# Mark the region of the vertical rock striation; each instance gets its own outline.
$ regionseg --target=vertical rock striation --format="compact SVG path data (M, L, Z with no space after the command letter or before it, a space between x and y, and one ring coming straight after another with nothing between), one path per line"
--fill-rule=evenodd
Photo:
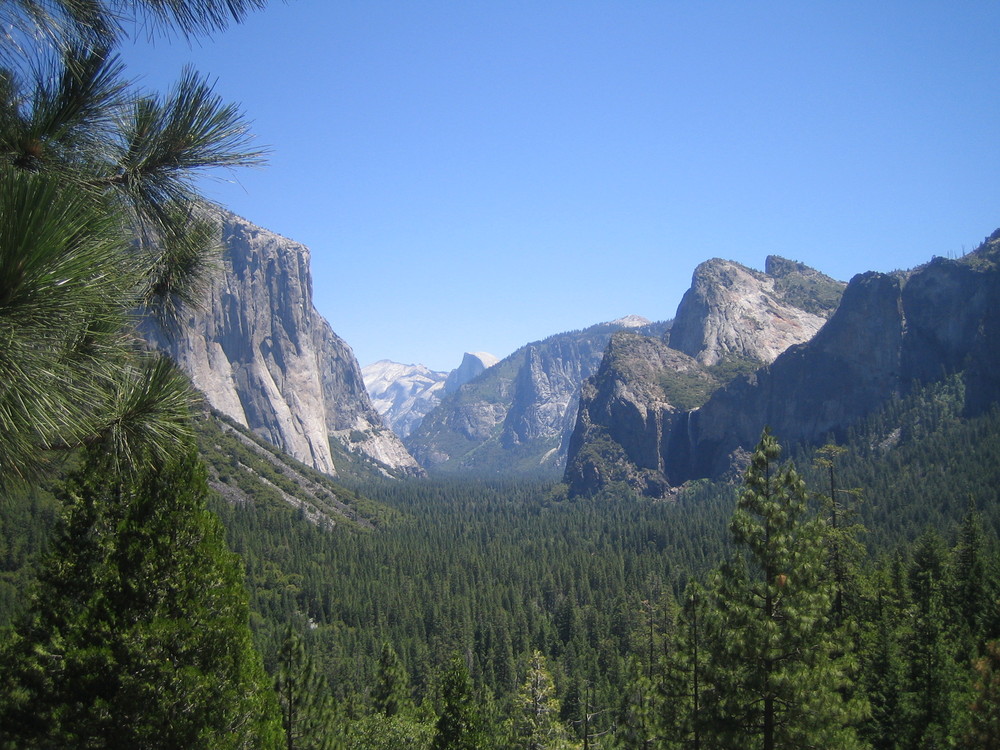
M575 493L588 494L618 479L628 482L634 491L652 495L690 479L722 476L738 466L755 444L766 425L785 443L810 445L832 437L843 439L849 429L895 396L904 395L917 386L959 373L964 381L967 413L974 414L1000 401L1000 229L974 252L959 260L937 258L910 273L889 274L870 272L852 278L835 312L814 337L789 347L772 361L721 386L699 407L660 421L655 428L629 423L613 415L655 407L665 412L656 394L643 393L630 379L645 383L664 374L652 353L635 348L630 357L651 364L647 373L621 364L622 352L610 364L630 387L617 384L615 378L596 379L585 388L566 477ZM717 342L717 349L750 339L723 326L684 324L687 330L707 331L701 342ZM708 318L713 307L700 301L725 299L724 287L691 295ZM661 451L655 482L643 482L636 471L649 470L652 451ZM699 356L713 347L694 345L683 331L676 340ZM770 299L760 309L772 310ZM796 303L805 309L808 300Z
M407 446L424 466L437 473L477 475L513 474L558 476L562 470L569 435L575 422L581 384L597 369L608 341L614 332L630 328L663 331L665 324L652 324L647 320L632 316L625 319L597 325L583 330L563 333L526 345L443 398L441 404L428 414L406 441Z
M144 322L144 332L151 343L170 354L215 408L303 462L325 473L336 475L330 440L338 440L344 449L376 461L389 473L421 474L421 469L371 406L354 353L313 307L309 248L258 227L230 213L220 211L219 222L223 251L219 268L212 279L204 304L198 309L186 310L174 330L165 333L154 320Z

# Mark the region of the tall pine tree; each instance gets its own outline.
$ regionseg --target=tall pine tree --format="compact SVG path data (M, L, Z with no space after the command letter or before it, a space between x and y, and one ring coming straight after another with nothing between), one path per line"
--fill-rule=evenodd
M852 726L862 715L861 704L853 699L845 661L851 643L831 624L835 586L824 574L826 557L825 525L821 520L807 517L805 485L793 467L776 468L780 450L777 440L766 429L752 456L731 524L732 539L740 552L714 575L706 623L709 638L706 671L712 688L704 692L708 721L705 727L706 746L770 750L801 747L848 748L859 746Z
M312 657L306 650L302 637L289 625L279 653L279 667L274 682L280 708L284 750L333 750L337 747L334 736L336 728L332 698L325 680L316 668Z
M383 646L379 658L375 687L372 696L372 703L375 711L383 714L387 717L392 717L400 713L408 713L412 711L413 705L410 695L410 684L409 677L403 664L395 650L387 641Z
M559 720L560 704L555 694L555 683L548 669L544 655L536 649L529 659L525 679L516 697L512 747L528 750L569 750L572 746L569 741L567 730Z
M472 681L464 660L455 656L443 676L442 685L443 707L436 724L435 736L431 746L433 750L479 750L485 743L484 723L474 694Z

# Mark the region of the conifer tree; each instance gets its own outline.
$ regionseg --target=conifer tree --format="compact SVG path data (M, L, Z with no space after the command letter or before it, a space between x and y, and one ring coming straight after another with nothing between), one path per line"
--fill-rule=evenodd
M372 704L375 711L383 714L388 717L392 717L402 712L406 713L413 708L410 696L410 682L404 666L397 653L387 641L383 646L380 653L375 687L372 696Z
M660 688L659 738L664 749L684 748L689 747L698 750L702 749L703 713L702 696L705 665L704 640L704 619L705 593L701 585L695 581L691 581L685 590L677 627L671 650L665 655L664 675Z
M335 719L332 699L327 684L316 668L311 655L307 653L303 639L294 631L290 623L279 653L279 667L273 683L280 708L284 750L334 750L337 746L334 739Z
M952 594L951 608L963 621L963 634L969 642L966 646L972 651L987 625L987 609L989 593L987 587L986 561L984 555L985 542L981 516L976 507L975 500L970 500L960 529L958 542L954 551L954 572L955 584Z
M860 733L877 750L891 750L898 747L904 732L904 723L901 708L905 677L905 666L899 632L904 603L899 601L891 584L888 563L876 571L871 578L864 617L859 658L861 679L870 707L870 715Z
M247 125L237 107L223 103L203 77L188 69L166 97L140 91L129 81L114 49L133 27L128 16L154 28L190 34L222 28L265 0L8 0L0 4L0 193L0 380L0 486L43 476L50 455L108 438L126 466L140 453L178 450L186 435L184 390L162 375L165 365L135 345L135 311L170 319L182 303L198 299L214 251L212 224L206 218L193 180L206 169L261 164L262 152L251 147Z
M249 630L247 602L239 563L226 547L218 520L204 508L207 488L204 471L192 447L183 456L161 468L130 474L115 472L107 453L94 449L66 489L66 525L45 565L27 617L2 649L4 681L0 691L0 747L19 749L65 747L232 749L279 748L277 707Z
M974 699L971 705L971 720L962 747L972 750L992 750L1000 746L1000 643L993 641L986 644L984 656L977 659L974 666L976 677L974 688Z
M539 651L535 649L529 660L525 679L516 697L512 747L528 750L552 750L570 747L566 729L559 720L560 710L560 703L555 694L555 684L546 664L545 656Z
M451 662L444 674L441 687L443 707L436 723L434 739L431 746L433 750L480 750L485 742L485 736L482 716L474 694L472 681L464 660L456 656Z
M901 637L908 662L905 690L901 707L902 719L909 747L940 746L948 741L956 728L964 693L963 678L959 650L960 640L956 638L954 618L945 601L951 582L948 567L948 551L936 531L929 527L916 542L908 577L912 602L907 617L908 626Z
M796 747L849 748L859 746L852 725L862 717L861 705L853 698L844 655L851 646L841 632L831 626L833 587L823 574L826 554L823 522L806 516L806 487L793 468L776 469L781 447L767 429L752 455L731 525L733 539L740 552L713 576L707 625L710 637L710 653L706 666L711 688L705 693L711 719L706 726L706 746L771 750Z

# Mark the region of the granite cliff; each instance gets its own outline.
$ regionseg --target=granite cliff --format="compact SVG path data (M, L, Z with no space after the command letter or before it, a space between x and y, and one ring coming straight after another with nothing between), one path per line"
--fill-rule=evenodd
M763 273L734 262L716 258L700 264L693 274L692 284L679 304L669 339L672 348L687 354L705 365L714 365L728 357L736 357L765 363L770 362L791 345L808 340L819 330L836 307L844 285L802 264L775 256L768 256Z
M636 350L625 356L611 347L606 365L609 372L586 387L565 477L573 493L587 494L619 481L638 493L660 498L688 479L723 476L739 469L766 425L785 443L807 445L845 436L851 427L895 397L947 376L960 375L964 384L966 411L975 414L1000 400L1000 230L974 252L958 260L938 258L912 272L891 274L870 272L856 276L850 281L834 314L812 338L792 346L752 372L741 373L711 393L703 403L681 411L647 384L664 373L653 352ZM642 411L659 410L656 419L645 418L642 436L623 415ZM646 383L646 392L636 383Z
M463 385L473 380L499 361L494 355L484 352L464 353L462 362L458 368L449 372L432 371L424 365L409 365L382 360L362 368L364 382L374 407L391 429L401 438L406 438L416 429L425 416L439 404L444 395L455 392Z
M975 414L1000 399L1000 231L972 253L959 260L939 258L907 274L864 273L853 278L835 315L809 343L791 348L770 365L727 385L689 418L686 456L672 456L675 481L720 474L736 455L751 448L766 424L786 443L814 444L831 435L842 439L850 427L893 397L908 394L913 388L957 374L963 377L967 413Z
M712 259L696 267L691 286L680 302L671 330L663 340L616 333L595 376L583 385L576 423L569 445L565 475L571 494L588 494L615 482L622 482L638 493L658 498L667 494L674 483L674 464L686 456L687 442L677 437L687 431L689 411L702 405L718 389L737 376L772 362L781 352L814 336L835 308L845 285L797 262L770 255L763 273L731 261Z
M223 210L218 217L222 255L203 304L197 309L186 309L168 337L155 321L146 321L142 329L150 342L168 353L189 376L211 406L304 463L332 476L337 473L330 441L336 440L345 453L376 464L385 474L418 475L423 473L394 433L385 426L369 400L358 364L351 350L313 306L309 250L305 246L268 231Z
M456 392L464 385L474 380L491 367L499 362L498 357L486 352L466 352L459 367L449 373L444 384L444 393L448 394Z

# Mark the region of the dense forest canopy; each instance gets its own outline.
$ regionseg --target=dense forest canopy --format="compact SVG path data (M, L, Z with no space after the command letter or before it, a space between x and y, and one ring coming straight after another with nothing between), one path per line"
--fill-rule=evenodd
M747 530L735 537L729 526L750 482L694 482L671 501L640 500L619 487L595 498L567 501L558 485L508 481L357 481L344 491L381 510L373 528L315 523L276 494L235 506L217 496L211 504L245 565L255 639L266 668L287 690L289 669L313 686L302 709L301 731L345 747L432 747L441 730L468 722L476 747L526 746L540 723L552 740L538 747L682 747L698 739L705 746L765 745L756 720L732 725L753 673L729 673L750 646L734 639L733 617L751 617L737 592L765 567L747 549ZM836 639L808 651L829 654L829 663L799 665L797 693L832 689L846 701L825 725L827 747L992 746L972 738L988 730L995 653L987 646L1000 627L997 556L1000 413L963 420L961 379L955 378L888 405L837 450L788 449L802 476L788 485L799 500L797 526L804 540L792 567L811 565L807 588L816 598L790 608L811 613L796 638L820 631ZM4 617L16 621L33 563L58 511L44 491L4 505ZM234 469L208 423L201 442L212 481ZM773 747L789 746L776 731L805 731L791 717L773 723ZM788 596L797 576L782 570L766 585ZM782 477L788 465L774 456L766 462L773 478Z

